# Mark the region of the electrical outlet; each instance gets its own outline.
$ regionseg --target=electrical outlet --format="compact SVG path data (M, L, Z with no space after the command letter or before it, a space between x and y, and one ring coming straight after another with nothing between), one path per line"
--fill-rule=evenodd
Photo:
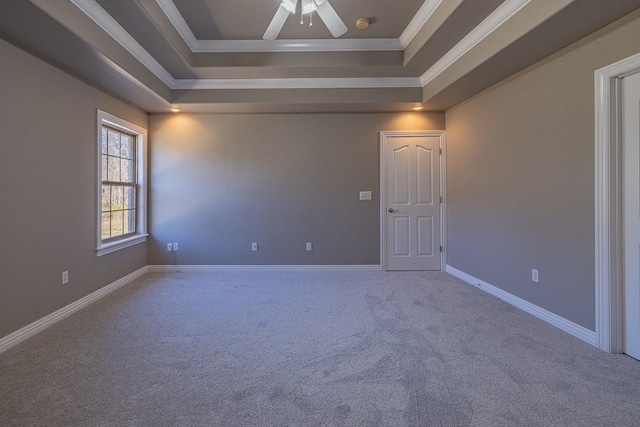
M173 244L171 243L167 243L167 251L169 252L173 251Z
M312 242L306 242L306 251L312 251Z
M532 269L531 272L531 278L532 282L539 283L539 271L536 269Z
M69 272L67 271L63 271L62 274L62 283L63 285L68 283L69 281Z
M253 242L252 244L252 248L251 246L252 251L257 251L258 249L258 244L257 242Z
M179 249L178 243L176 242L174 242L173 245L173 251L178 251Z

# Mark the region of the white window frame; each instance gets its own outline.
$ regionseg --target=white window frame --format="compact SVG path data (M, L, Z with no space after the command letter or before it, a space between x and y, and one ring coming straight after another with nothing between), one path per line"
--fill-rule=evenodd
M147 229L147 130L132 123L103 111L97 110L97 152L96 156L97 162L96 208L97 242L96 252L99 257L146 241L148 236ZM103 242L101 233L102 221L102 202L101 198L102 190L102 130L103 124L130 134L136 137L136 175L138 185L136 207L136 233L132 235L127 235L113 241Z

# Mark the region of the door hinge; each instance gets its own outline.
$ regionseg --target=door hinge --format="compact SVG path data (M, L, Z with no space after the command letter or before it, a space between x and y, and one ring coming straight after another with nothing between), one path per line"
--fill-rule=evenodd
M443 247L441 244L440 249L441 254L443 251Z
M439 154L442 155L442 148L439 148Z
M441 197L439 198L441 205L443 202L443 198Z

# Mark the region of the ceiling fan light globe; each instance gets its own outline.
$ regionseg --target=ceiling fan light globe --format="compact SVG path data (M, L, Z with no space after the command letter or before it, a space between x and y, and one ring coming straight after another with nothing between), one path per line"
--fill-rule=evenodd
M311 2L310 2L303 5L302 12L303 15L309 14L317 10L317 7L315 3Z
M297 1L293 0L282 0L281 5L281 7L285 9L288 13L294 14L296 9Z

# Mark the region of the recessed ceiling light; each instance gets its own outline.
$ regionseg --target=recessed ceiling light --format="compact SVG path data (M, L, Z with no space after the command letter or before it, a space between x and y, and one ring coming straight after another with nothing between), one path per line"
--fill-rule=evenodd
M357 19L355 24L357 29L360 30L365 30L369 28L370 24L370 19L368 18L361 18Z
M412 110L417 111L421 111L425 108L424 107L423 105L416 105L412 107Z
M181 110L180 108L173 106L171 108L171 112L176 113L180 112Z

